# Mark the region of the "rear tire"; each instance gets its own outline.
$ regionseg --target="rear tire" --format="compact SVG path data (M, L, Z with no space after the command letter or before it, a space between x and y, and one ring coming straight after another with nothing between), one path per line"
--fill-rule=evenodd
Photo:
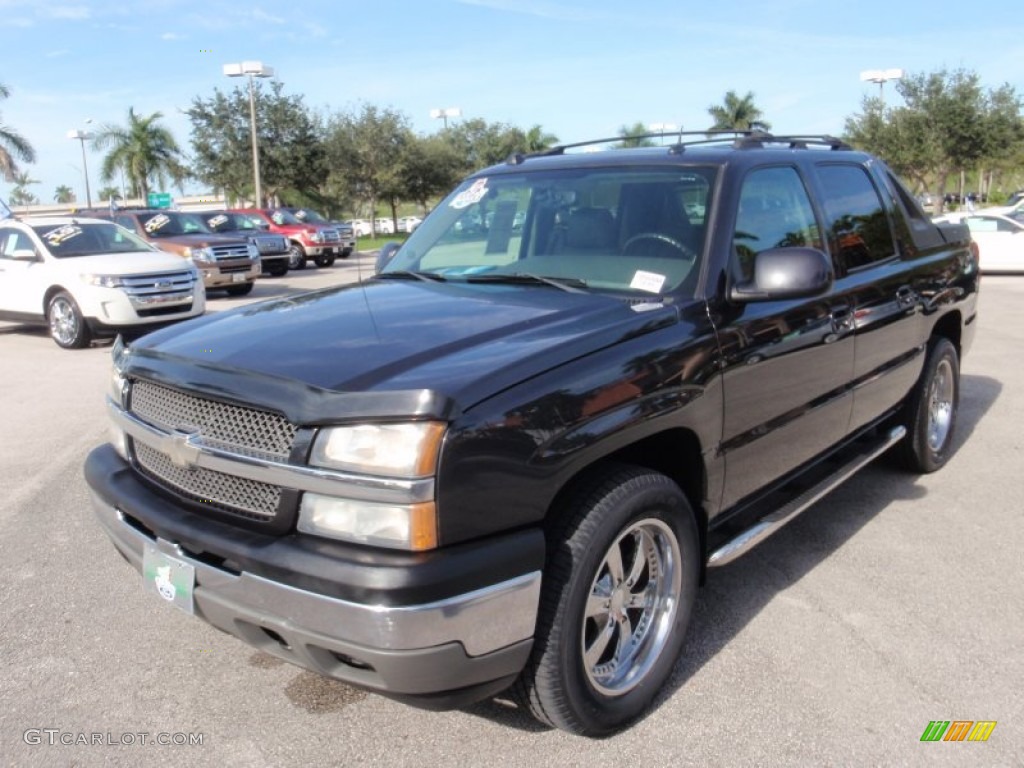
M904 408L902 421L907 430L907 436L894 448L894 457L903 468L914 473L928 473L936 471L946 464L951 454L960 394L959 371L959 359L955 346L945 337L933 337L929 342L927 356L921 377Z
M615 732L643 713L670 674L681 649L700 573L698 536L694 514L678 485L663 474L637 467L618 466L578 490L562 514L562 524L550 542L533 653L511 693L541 722L578 734L594 736Z
M302 246L297 243L291 243L289 247L289 251L288 268L294 270L300 270L305 269L307 260L306 254Z
M50 331L51 338L61 347L67 349L79 349L89 346L92 336L91 332L76 302L68 293L61 291L54 295L47 306L46 316Z
M252 292L254 285L253 281L244 284L227 287L226 289L228 296L245 296Z

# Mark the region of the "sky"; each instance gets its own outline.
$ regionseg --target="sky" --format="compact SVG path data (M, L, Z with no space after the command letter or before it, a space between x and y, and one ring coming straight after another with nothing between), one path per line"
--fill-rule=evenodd
M727 90L752 94L776 133L842 133L846 118L860 111L863 97L878 93L878 86L859 79L863 70L899 68L912 73L965 69L977 73L986 88L1009 83L1024 95L1024 21L1015 5L999 0L982 5L929 1L736 0L698 4L672 0L363 0L290 0L286 2L201 0L0 0L0 80L11 92L0 104L0 123L32 142L38 162L23 167L41 183L29 188L42 201L52 201L57 185L69 185L84 202L81 143L67 138L68 130L127 123L128 108L145 116L158 111L184 151L190 150L190 123L184 111L193 101L245 83L222 75L223 64L255 59L274 68L286 94L302 94L307 105L324 115L372 104L404 112L418 133L438 132L442 121L429 117L432 109L458 107L464 116L528 128L538 124L565 143L615 135L621 125L666 123L697 131L709 127L708 106L721 103ZM86 165L93 194L104 184L99 177L102 156L87 147ZM892 81L884 86L886 102L899 101ZM0 179L0 197L6 199L12 186ZM185 192L206 191L194 181Z

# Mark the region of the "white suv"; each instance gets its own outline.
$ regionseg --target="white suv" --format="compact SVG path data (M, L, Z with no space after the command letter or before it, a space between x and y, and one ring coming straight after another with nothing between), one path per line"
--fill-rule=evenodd
M131 328L137 331L204 314L205 308L205 288L196 268L177 257L156 249L132 233L112 222L86 218L58 217L25 217L0 220L0 320L48 325L53 340L63 348L87 347L93 336L111 336Z

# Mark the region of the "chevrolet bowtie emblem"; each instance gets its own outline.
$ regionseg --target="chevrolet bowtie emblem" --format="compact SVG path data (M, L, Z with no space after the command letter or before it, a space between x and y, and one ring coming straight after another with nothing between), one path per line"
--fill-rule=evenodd
M200 435L199 431L187 432L176 431L165 440L166 452L173 465L181 468L191 470L195 469L201 452L199 445Z

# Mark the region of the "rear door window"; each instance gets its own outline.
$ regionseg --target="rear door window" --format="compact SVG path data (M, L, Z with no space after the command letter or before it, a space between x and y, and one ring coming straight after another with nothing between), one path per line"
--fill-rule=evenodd
M826 229L830 245L841 270L849 271L890 259L897 255L896 246L882 200L866 169L858 165L847 163L819 163L816 168L821 185Z

